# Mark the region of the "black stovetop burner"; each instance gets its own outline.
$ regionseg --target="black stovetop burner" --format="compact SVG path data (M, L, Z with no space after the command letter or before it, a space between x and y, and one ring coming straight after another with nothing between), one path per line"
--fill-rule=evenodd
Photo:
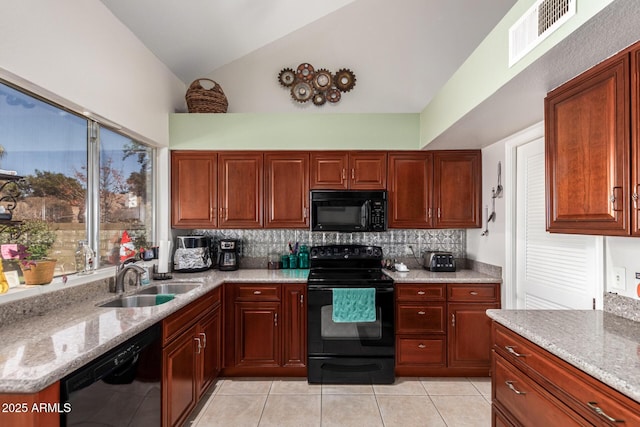
M331 245L312 247L310 253L310 272L308 278L310 284L330 282L338 284L353 285L372 283L379 283L386 284L393 283L392 279L383 272L382 267L383 256L381 247L366 245Z

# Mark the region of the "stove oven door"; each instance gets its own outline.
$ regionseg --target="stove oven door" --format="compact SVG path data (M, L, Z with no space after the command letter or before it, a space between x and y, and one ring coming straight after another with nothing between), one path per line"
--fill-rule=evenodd
M394 356L394 289L392 284L377 285L369 284L340 285L323 283L322 285L309 284L308 289L308 350L309 356L354 356L358 357L377 356ZM349 323L337 323L332 320L333 308L332 304L333 298L332 289L336 287L350 288L363 287L376 287L376 318L375 322Z

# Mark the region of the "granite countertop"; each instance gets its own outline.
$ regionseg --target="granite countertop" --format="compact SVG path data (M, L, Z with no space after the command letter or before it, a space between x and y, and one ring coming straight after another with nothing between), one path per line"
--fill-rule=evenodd
M636 401L640 402L640 323L626 319L605 311L595 310L501 310L493 309L486 311L489 317L560 358Z
M171 281L196 282L203 285L185 294L179 294L171 301L157 306L129 308L105 308L95 306L117 297L105 291L98 292L94 290L84 299L68 303L66 294L57 296L54 292L33 303L39 306L49 303L53 308L29 317L4 318L0 333L0 340L3 344L0 350L0 393L33 393L41 390L109 350L168 316L223 283L279 282L284 283L306 282L309 270L284 270L245 269L231 272L224 272L213 270L197 273L174 273ZM404 273L387 272L397 283L467 283L496 282L500 279L470 270L463 270L453 273L434 273L419 269ZM21 304L20 300L5 304ZM16 312L22 312L23 308L19 306ZM136 288L127 293L135 293Z

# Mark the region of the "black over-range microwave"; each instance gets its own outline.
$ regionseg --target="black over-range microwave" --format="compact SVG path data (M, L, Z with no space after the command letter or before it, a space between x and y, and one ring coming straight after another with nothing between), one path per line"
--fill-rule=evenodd
M378 232L387 230L387 192L383 190L377 191L349 190L312 190L310 194L311 206L311 231L366 232Z

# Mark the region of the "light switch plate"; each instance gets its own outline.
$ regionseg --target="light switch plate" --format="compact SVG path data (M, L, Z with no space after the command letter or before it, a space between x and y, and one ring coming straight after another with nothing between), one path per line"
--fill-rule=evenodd
M626 269L623 267L613 267L612 271L611 286L613 289L620 290L626 290Z

